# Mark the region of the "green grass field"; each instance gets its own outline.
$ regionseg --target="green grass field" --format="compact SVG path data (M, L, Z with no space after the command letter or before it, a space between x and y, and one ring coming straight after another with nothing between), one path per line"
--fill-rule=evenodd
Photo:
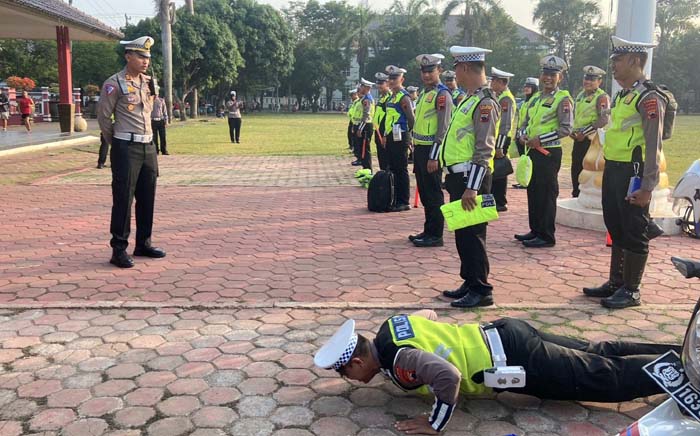
M343 114L256 114L244 116L241 139L241 144L230 144L226 119L215 119L207 118L207 122L192 120L168 131L169 148L173 153L182 154L225 155L346 155L347 142L346 137L347 117ZM700 157L700 116L696 115L677 116L673 139L664 143L670 183L674 184L692 162ZM564 165L569 166L572 142L568 138L564 143Z

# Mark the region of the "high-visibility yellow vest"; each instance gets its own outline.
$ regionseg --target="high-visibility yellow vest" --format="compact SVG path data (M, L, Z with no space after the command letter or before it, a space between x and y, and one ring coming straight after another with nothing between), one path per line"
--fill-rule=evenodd
M373 123L375 127L380 126L383 121L384 117L386 114L386 104L393 94L389 91L378 99L374 112Z
M471 378L476 374L492 367L491 355L483 338L478 324L470 324L460 325L444 323L429 320L420 316L398 315L386 320L392 337L384 337L380 334L375 342L380 356L380 362L392 360L395 355L395 351L403 347L410 347L437 355L454 365L461 372L460 392L464 394L478 394L487 393L492 390L481 383L475 383ZM389 368L382 368L389 370L389 375L396 380L393 365ZM422 393L428 394L427 385L418 390ZM392 352L394 356L386 356Z
M526 132L528 138L533 138L557 130L559 125L557 110L560 103L566 98L570 98L569 92L565 90L559 90L552 96L545 96L540 95L538 101L532 104L528 110L529 120ZM543 145L544 148L552 148L561 147L560 143L559 145Z
M584 91L579 93L575 101L575 116L573 125L574 129L581 129L594 123L598 118L597 106L596 102L601 95L605 94L604 90L598 88L595 92L587 96Z
M361 99L359 98L352 102L348 110L348 116L353 124L356 124L360 122L361 114ZM358 116L358 108L360 112Z
M523 102L519 108L518 117L518 129L521 129L525 127L525 121L527 118L527 114L529 109L536 101L539 97L539 92L536 92L531 96L529 100Z
M608 160L623 162L631 162L634 149L638 147L645 148L645 141L641 115L637 108L641 93L635 88L623 97L618 93L612 106L611 113L611 122L605 134L604 157ZM645 153L641 153L643 161L645 157Z
M436 140L436 136L438 128L437 100L438 94L442 91L450 91L447 87L440 83L434 88L427 92L422 91L418 98L416 106L415 123L413 130L413 143L417 145L432 145Z
M483 90L476 94L469 96L462 100L457 109L453 112L450 124L441 148L440 156L439 157L441 166L445 167L470 161L473 155L476 139L474 129L473 118L474 112L482 100L487 97ZM489 161L489 166L493 171L493 162L494 150ZM492 104L497 104L494 100Z
M389 99L386 105L386 114L384 126L384 134L388 135L392 133L393 124L399 124L403 132L408 131L408 122L400 103L401 99L405 96L408 96L408 92L404 89L401 89Z
M502 111L501 102L505 99L509 99L511 102L511 111L515 111L516 107L515 98L509 88L506 88L501 94L498 98L499 108L500 106ZM512 138L514 133L515 127L515 120L513 116L511 116L511 128L508 133L507 136ZM500 124L502 119L502 115L498 121L496 125L496 135L500 130Z

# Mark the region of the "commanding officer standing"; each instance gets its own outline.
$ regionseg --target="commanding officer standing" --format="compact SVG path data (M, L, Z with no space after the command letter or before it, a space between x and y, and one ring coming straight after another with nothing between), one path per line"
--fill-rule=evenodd
M155 258L165 257L166 253L162 250L151 245L151 240L156 183L158 173L156 149L152 142L152 135L150 119L155 91L155 84L150 76L145 75L150 62L150 49L154 41L152 37L145 36L131 41L120 41L125 47L126 67L106 80L103 85L97 111L100 130L105 140L111 144L110 160L111 162L113 203L110 228L112 238L110 244L114 252L109 262L121 268L129 268L134 266L133 260L126 252L130 230L132 200L136 199L136 242L133 255ZM114 125L111 121L114 114Z
M370 144L374 131L373 125L374 111L374 100L370 92L374 83L361 78L361 85L358 92L359 100L359 108L355 110L358 117L354 118L358 121L355 127L354 135L355 147L359 155L359 159L363 169L372 169L372 164Z
M456 109L460 102L465 98L466 94L464 90L459 86L456 79L456 75L455 71L448 70L443 73L443 78L445 86L450 90L453 102L453 109Z
M558 174L562 160L561 138L569 136L572 130L572 102L569 92L558 88L563 72L567 67L564 59L551 55L541 59L542 71L540 78L542 90L537 100L530 105L526 116L524 141L529 150L528 154L531 158L533 166L531 182L527 188L528 198L528 211L530 231L525 234L514 235L516 239L522 242L524 246L532 248L551 247L555 245L555 231L556 201L559 194Z
M516 109L515 99L508 86L510 80L514 75L496 68L492 67L491 72L492 81L490 86L497 96L501 114L500 118L497 125L497 133L495 152L495 159L510 159L508 152L512 140L514 121L514 113ZM507 200L506 196L508 179L508 175L494 174L492 186L492 192L496 201L498 212L507 211Z
M584 288L585 295L603 298L600 303L605 307L616 309L640 305L640 286L648 256L648 242L649 206L653 190L659 180L659 160L667 101L646 78L643 71L648 58L648 51L654 44L626 41L613 35L612 40L612 68L615 79L623 89L615 96L611 111L611 123L606 132L604 151L606 162L603 176L602 195L603 217L612 239L612 247L609 280L599 288Z
M452 110L452 103L449 89L440 82L441 61L445 58L440 54L423 54L416 57L421 69L421 77L424 87L418 98L415 113L416 119L413 132L414 154L414 172L421 201L424 207L425 221L423 231L416 235L408 236L415 246L422 247L443 246L444 218L439 207L444 204L444 197L441 187L441 177L439 165L437 159L437 151L442 143L450 121ZM436 153L431 156L431 150Z
M473 324L458 325L439 322L433 310L423 310L411 315L394 315L382 323L374 339L355 333L355 321L349 318L315 354L314 363L318 368L333 369L348 379L368 383L380 372L400 389L436 397L431 413L395 423L395 429L410 434L436 434L445 429L457 405L459 394L472 395L506 391L530 395L543 399L603 402L621 402L664 392L645 372L642 367L670 350L680 353L681 346L648 344L615 341L594 343L541 332L520 319L502 318L485 325ZM498 365L524 368L524 387L515 387L513 377L502 378L509 385L504 387L485 379L485 372L498 374Z
M474 47L452 46L450 51L455 60L455 69L459 85L467 90L467 95L455 109L442 146L434 146L430 157L439 157L440 164L447 172L445 183L451 201L461 200L463 209L471 210L475 207L477 194L489 194L491 189L493 161L495 144L496 126L500 116L494 94L486 85L485 56L490 50ZM464 282L457 290L442 292L445 296L458 299L450 304L454 307L472 307L493 305L492 285L488 283L489 265L486 249L487 222L455 231L455 241L461 263L460 275ZM436 168L434 162L430 169Z
M415 121L412 103L407 91L403 88L404 76L406 70L390 64L385 70L389 77L389 83L392 93L392 98L388 101L383 131L386 137L389 160L389 169L394 175L396 204L389 210L393 212L409 211L410 181L408 171L408 150Z
M374 111L373 126L375 131L374 138L375 138L376 152L380 170L386 170L388 165L388 158L386 148L386 141L383 133L380 127L383 125L386 114L386 107L387 103L391 97L391 92L387 83L388 77L387 75L381 72L377 72L375 75L377 90L378 88L379 97Z
M605 71L597 66L584 66L583 89L575 99L575 113L573 129L571 136L574 141L572 153L571 176L573 188L572 197L579 197L579 176L583 169L583 161L591 143L590 137L597 129L605 127L609 121L610 99L606 92L600 88Z

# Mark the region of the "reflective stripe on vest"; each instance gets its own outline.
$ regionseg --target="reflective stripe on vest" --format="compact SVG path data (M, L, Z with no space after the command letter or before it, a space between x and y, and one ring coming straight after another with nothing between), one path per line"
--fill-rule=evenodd
M354 124L359 124L361 120L362 110L361 99L358 98L352 103L348 112L349 113L350 121Z
M623 162L631 162L634 149L640 146L645 149L645 141L641 115L637 109L637 104L641 95L636 88L621 98L619 93L616 97L611 110L611 122L605 134L604 157L608 160ZM645 157L645 153L641 153L643 161Z
M585 95L585 91L582 91L577 97L575 103L575 115L573 127L575 129L580 129L592 124L598 119L597 104L598 97L606 93L602 89L598 88L594 93L588 96Z
M481 383L472 382L472 377L477 373L492 367L491 355L483 338L478 324L471 324L459 325L437 322L418 316L399 315L389 318L388 322L394 344L398 347L410 347L434 354L446 360L456 367L462 375L459 389L462 394L478 394L487 393L492 390ZM422 393L429 393L426 385L418 390ZM392 366L390 375L395 379Z
M391 96L391 92L388 92L382 96L380 96L375 107L374 115L373 120L373 124L378 127L383 121L383 119L386 113L386 104L388 100Z
M450 91L443 85L438 83L438 86L426 93L424 91L419 95L416 106L415 123L413 130L413 142L417 145L432 145L435 141L438 128L437 99L439 93L445 90Z
M409 95L405 89L402 89L394 95L392 97L387 103L386 108L386 115L384 129L384 134L388 135L392 133L392 128L394 124L399 124L405 133L408 129L408 125L406 116L401 106L400 102L403 97Z
M559 105L564 98L571 97L567 90L558 90L554 96L548 96L544 97L540 94L538 101L533 103L528 110L529 118L528 126L526 132L528 138L533 138L537 136L558 130L559 124L558 116L557 112ZM555 147L560 147L560 144Z

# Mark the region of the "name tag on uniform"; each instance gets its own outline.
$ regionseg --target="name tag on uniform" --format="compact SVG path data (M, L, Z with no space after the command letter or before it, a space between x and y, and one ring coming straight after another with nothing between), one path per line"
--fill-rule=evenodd
M399 315L391 318L391 323L397 340L404 340L416 337L409 320L406 315Z

